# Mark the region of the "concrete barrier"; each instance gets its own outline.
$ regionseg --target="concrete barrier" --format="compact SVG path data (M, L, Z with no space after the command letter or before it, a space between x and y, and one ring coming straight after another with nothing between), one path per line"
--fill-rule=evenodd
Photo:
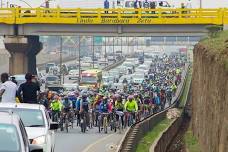
M180 86L177 91L176 95L173 99L172 101L172 105L161 112L146 118L143 120L131 126L131 127L126 134L124 139L121 144L117 150L119 152L135 152L137 147L137 145L141 139L145 136L147 132L151 131L154 127L156 125L160 122L166 118L166 115L169 109L173 108L179 105L179 101L185 87L186 83L186 76L189 70L189 65L186 65L183 75L184 78L180 85Z

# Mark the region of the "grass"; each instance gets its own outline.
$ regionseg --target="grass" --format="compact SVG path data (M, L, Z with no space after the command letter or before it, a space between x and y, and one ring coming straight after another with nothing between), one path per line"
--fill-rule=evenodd
M193 135L192 131L189 129L188 130L185 134L184 139L185 145L189 152L201 152L200 149L200 148L199 144L197 140Z
M141 139L137 147L136 152L149 152L150 147L153 142L154 144L155 139L157 139L162 131L164 131L168 126L169 128L169 126L173 120L170 120L166 118L163 120L154 127L151 131L146 134L147 135L142 138L144 139Z
M192 76L192 68L191 68L188 73L187 76L187 78L183 93L180 98L180 103L179 107L184 107L186 103L188 95L188 94L190 87Z
M214 56L218 62L222 63L222 65L224 65L225 70L228 71L228 30L226 31L222 31L217 34L218 35L212 38L209 37L204 39L200 41L200 45L201 44L208 50L207 55L212 56Z

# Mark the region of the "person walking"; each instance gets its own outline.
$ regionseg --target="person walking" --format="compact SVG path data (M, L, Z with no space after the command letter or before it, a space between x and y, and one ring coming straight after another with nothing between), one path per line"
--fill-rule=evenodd
M9 75L6 73L2 73L1 76L1 80L2 84L0 86L0 97L2 97L2 98L1 102L4 103L8 102L15 103L16 103L16 99L17 85L13 82L9 80Z
M33 78L32 74L28 73L25 76L26 82L20 85L19 89L18 90L18 96L21 103L29 103L34 104L38 103L38 100L37 100L39 96L40 91L40 87L36 82L35 84L32 80ZM22 94L23 98L21 96Z
M156 5L154 1L150 2L150 9L156 9ZM155 14L155 11L150 12L153 14Z
M104 7L105 9L109 9L109 2L110 1L106 0L104 2ZM106 15L108 12L108 10L105 10Z

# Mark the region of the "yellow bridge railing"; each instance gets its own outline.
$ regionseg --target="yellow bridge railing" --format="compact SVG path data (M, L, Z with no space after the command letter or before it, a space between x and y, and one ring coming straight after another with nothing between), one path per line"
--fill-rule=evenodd
M87 9L77 8L73 9L51 8L0 8L0 23L11 24L33 24L37 23L46 24L44 23L53 24L218 24L216 25L228 24L228 8L220 9L100 9L102 8L94 9Z

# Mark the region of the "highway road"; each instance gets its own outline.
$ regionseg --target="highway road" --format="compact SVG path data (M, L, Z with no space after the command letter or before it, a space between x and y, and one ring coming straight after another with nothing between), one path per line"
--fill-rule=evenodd
M90 129L85 133L81 133L80 129L81 128L76 126L67 133L63 131L63 132L58 131L56 135L55 150L55 152L63 152L67 150L67 152L112 152L116 151L117 147L120 143L120 142L124 135L124 132L120 133L115 133L110 131L106 134L102 133L104 132L99 133L97 127Z

